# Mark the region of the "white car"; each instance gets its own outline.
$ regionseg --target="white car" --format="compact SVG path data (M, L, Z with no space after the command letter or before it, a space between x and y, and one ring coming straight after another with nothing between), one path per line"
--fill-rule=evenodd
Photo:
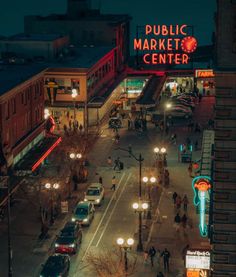
M93 203L94 205L98 205L100 206L104 198L104 188L102 184L98 183L92 183L87 189L87 190L85 194L84 201L87 201Z

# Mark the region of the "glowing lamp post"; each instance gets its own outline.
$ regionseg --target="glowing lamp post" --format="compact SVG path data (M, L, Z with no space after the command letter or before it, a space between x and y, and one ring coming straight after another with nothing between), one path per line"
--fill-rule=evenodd
M141 202L141 200L138 202L134 202L132 206L136 213L137 212L138 212L139 218L139 240L137 246L137 251L143 251L142 234L142 213L146 211L148 208L148 204L145 202Z
M149 206L147 214L147 219L151 219L152 217L152 208L151 193L151 188L154 183L156 183L157 179L155 177L151 177L149 178L145 176L144 178L143 176L143 181L146 185L147 187L148 185L148 198Z
M72 95L71 95L73 100L74 112L74 121L75 123L76 115L76 110L75 103L75 99L78 95L77 90L76 89L72 89Z
M166 128L166 111L172 107L172 104L170 103L165 103L164 108L164 122L163 126L164 124L163 128L164 126L163 135L163 142L165 140Z
M198 176L193 179L192 183L192 187L194 192L194 204L195 206L199 206L200 218L199 228L201 236L206 237L208 233L207 229L206 218L206 204L207 200L209 203L209 197L211 190L211 181L210 177L206 176Z
M164 182L164 166L165 168L167 161L166 163L166 159L167 149L164 147L155 147L154 150L154 152L156 156L156 165L160 175L161 175L161 178L159 180L160 184L162 182Z
M46 189L50 191L50 196L51 208L50 223L53 224L54 222L54 213L53 198L53 193L54 189L55 191L59 189L59 184L57 183L52 184L48 183L46 183L45 186Z
M128 259L127 254L128 250L132 247L134 243L134 239L132 238L128 238L125 242L125 239L123 238L118 238L117 241L116 241L119 247L124 250L124 262L125 276L127 276L128 272Z

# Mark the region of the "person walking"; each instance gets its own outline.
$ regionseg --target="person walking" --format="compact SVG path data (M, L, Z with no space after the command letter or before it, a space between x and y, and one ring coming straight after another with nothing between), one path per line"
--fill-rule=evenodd
M119 171L120 169L120 161L119 156L116 160L115 158L114 164L114 168L112 169L116 170L117 167Z
M99 183L102 184L103 184L103 180L101 176L99 176Z
M187 218L186 214L184 214L181 219L183 229L185 230L186 228L187 222Z
M179 214L180 213L177 213L174 219L174 224L176 232L178 232L180 228L181 218Z
M176 199L178 195L175 191L172 196L174 205L176 204Z
M193 177L192 174L193 169L193 165L191 161L188 167L188 172L190 177Z
M151 266L153 267L154 265L153 261L156 254L156 250L154 246L150 247L150 248L148 252L148 254L150 258L151 262Z
M187 195L185 194L182 200L183 205L183 209L186 213L187 211L189 201Z
M112 160L110 156L107 158L107 163L109 167L112 167Z
M147 264L148 262L148 257L149 255L147 250L145 250L143 256L144 260L144 264Z
M112 183L111 190L116 191L116 178L114 175L112 178Z
M178 195L177 194L176 201L176 209L179 210L180 210L182 201L180 196Z
M166 247L165 250L161 253L161 257L163 257L164 269L165 271L166 269L169 273L169 260L170 256L171 256L169 251L168 251Z

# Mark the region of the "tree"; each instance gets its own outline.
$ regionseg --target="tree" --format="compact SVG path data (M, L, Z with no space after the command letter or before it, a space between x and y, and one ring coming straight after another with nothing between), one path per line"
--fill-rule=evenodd
M105 250L101 252L97 253L95 253L91 251L87 254L86 259L87 261L96 273L96 276L101 277L118 277L131 276L135 273L137 258L137 256L132 253L128 252L128 270L126 273L125 268L124 253L122 249L118 248L114 248L111 250Z

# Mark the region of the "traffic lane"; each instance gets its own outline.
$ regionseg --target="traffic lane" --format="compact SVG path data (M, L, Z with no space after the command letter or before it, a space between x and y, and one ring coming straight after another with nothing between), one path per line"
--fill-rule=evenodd
M86 261L85 257L90 250L97 242L110 214L110 213L114 206L116 202L114 200L114 195L112 192L108 192L106 197L102 206L98 208L96 208L94 220L93 221L89 227L84 227L83 230L83 240L78 254L71 259L72 263L71 264L70 276L77 276L76 273L78 272L79 268L86 266ZM117 185L117 189L119 186L121 190L127 179L128 174L124 172L121 176L120 180ZM119 194L119 190L118 188L118 192Z

